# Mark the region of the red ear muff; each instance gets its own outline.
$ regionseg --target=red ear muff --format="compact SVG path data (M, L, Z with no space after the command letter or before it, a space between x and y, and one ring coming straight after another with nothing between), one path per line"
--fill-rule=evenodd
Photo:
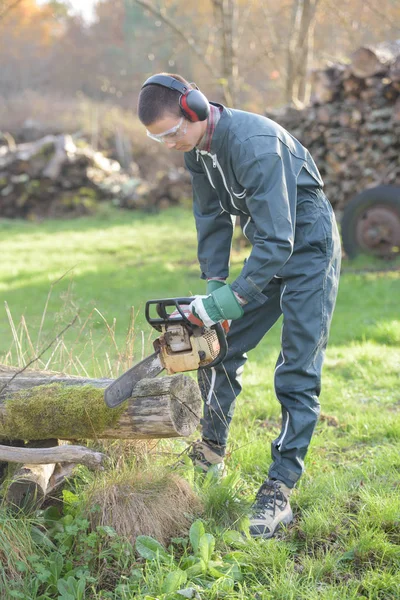
M204 95L198 90L191 90L180 97L179 103L182 110L184 114L189 120L193 122L202 121L206 120L209 114L210 110L208 101Z
M141 89L149 85L157 85L180 92L179 103L180 107L183 114L187 119L193 122L206 120L210 111L210 107L207 98L197 89L188 88L186 85L173 77L161 74L159 75L155 75L147 79Z

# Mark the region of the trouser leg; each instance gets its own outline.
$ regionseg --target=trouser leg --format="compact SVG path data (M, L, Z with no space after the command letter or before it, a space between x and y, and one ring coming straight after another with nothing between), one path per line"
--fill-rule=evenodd
M212 442L213 448L223 454L227 441L229 428L234 411L236 399L242 389L241 381L244 365L247 359L246 352L254 348L281 315L280 298L280 280L274 279L263 292L269 299L262 305L252 301L244 307L244 316L240 319L233 322L227 338L228 346L228 353L223 363L213 368L200 370L198 374L198 380L204 403L204 417L202 421L202 435L204 439Z
M320 411L319 398L321 387L321 371L328 338L329 328L336 298L338 281L338 264L331 266L321 289L290 290L284 287L281 300L283 313L282 342L281 352L276 365L275 374L275 391L282 408L282 430L277 439L272 442L272 454L273 462L269 471L269 477L283 481L288 487L293 487L302 474L304 467L304 460Z
M261 306L252 303L246 306L244 318L234 322L228 339L230 346L229 353L223 364L214 369L199 372L199 382L205 403L203 426L203 437L219 445L222 454L226 443L236 399L241 390L240 379L246 359L246 351L255 347L283 311L282 346L275 372L275 390L282 409L282 431L272 445L272 464L269 471L269 477L283 482L290 488L294 486L304 470L304 460L319 414L319 397L321 386L321 373L331 320L336 300L340 266L340 240L331 207L323 194L316 194L309 197L314 209L308 212L299 211L298 215L303 219L302 229L297 231L297 252L281 271L283 281L274 279L264 291L268 298L267 302Z

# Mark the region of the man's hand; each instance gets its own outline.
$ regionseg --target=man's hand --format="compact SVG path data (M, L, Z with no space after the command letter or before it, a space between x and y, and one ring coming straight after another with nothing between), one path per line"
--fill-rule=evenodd
M204 327L204 323L199 319L191 312L190 305L180 307L183 313L189 321L195 325L200 327ZM229 332L230 326L231 321L226 320L221 323L224 330L226 334ZM171 313L170 318L173 319L181 319L182 315L177 309Z
M234 320L243 316L243 309L231 288L228 284L224 284L207 296L196 296L194 301L190 305L191 312L194 318L189 315L189 320L196 324L200 321L203 324L209 327L219 322Z

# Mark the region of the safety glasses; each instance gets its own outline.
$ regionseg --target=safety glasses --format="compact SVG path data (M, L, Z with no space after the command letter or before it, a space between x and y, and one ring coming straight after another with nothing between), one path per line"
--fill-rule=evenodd
M188 121L182 116L178 124L165 132L158 134L152 134L147 129L147 136L155 141L162 143L174 142L182 138L186 134Z

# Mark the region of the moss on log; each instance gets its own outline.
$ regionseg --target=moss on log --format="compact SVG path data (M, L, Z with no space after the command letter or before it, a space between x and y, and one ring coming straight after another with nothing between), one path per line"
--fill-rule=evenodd
M106 406L103 398L104 390L89 385L81 386L66 386L62 384L53 383L15 392L4 403L5 410L0 419L0 436L4 438L35 439L45 439L51 432L51 437L62 439L76 439L96 436L106 429L113 428L126 408L126 403L115 409L110 409Z
M197 383L191 378L182 374L169 377L142 380L135 386L132 397L115 409L108 408L104 400L104 389L114 380L102 379L90 379L58 377L52 374L47 377L36 372L29 375L25 372L11 381L6 377L2 377L0 368L0 440L42 440L52 438L69 440L106 438L113 439L146 439L188 436L194 432L200 421L202 406L201 394Z

